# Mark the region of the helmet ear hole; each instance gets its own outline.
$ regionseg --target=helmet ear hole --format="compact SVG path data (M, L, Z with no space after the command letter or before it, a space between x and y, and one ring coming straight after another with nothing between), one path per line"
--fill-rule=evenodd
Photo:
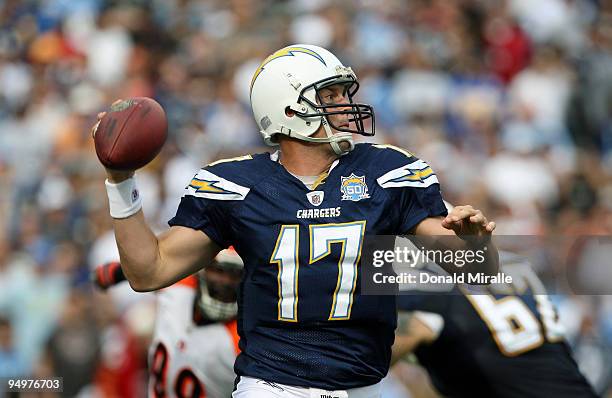
M296 112L289 107L291 106L287 106L285 109L285 115L288 117L294 117L296 114Z

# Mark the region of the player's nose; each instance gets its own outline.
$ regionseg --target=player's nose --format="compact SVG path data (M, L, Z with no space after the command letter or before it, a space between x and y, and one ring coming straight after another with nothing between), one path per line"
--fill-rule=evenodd
M338 104L339 105L337 109L341 111L348 111L352 109L352 106L349 99L345 94L344 96L343 96L339 99Z

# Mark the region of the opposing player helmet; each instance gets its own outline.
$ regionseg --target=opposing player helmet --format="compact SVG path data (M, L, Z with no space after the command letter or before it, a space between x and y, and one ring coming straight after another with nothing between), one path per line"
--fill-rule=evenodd
M242 260L232 247L219 253L212 264L208 265L200 275L199 292L198 305L206 317L213 321L223 321L233 319L237 314L237 291L241 278L244 265Z
M251 83L250 98L254 117L266 144L277 145L277 135L282 134L305 141L319 143L330 143L336 154L345 154L354 147L352 133L368 136L375 135L374 111L370 105L353 102L353 97L360 87L356 76L350 67L346 67L331 52L318 46L298 44L280 49L265 59L254 74ZM345 103L325 103L318 90L336 84L344 85L344 94L349 100ZM348 115L348 126L334 125L328 116L341 114ZM316 138L312 137L320 127L324 126L327 137ZM339 142L345 142L349 144L347 149L340 149ZM332 128L339 132L334 135ZM371 124L367 131L366 124Z

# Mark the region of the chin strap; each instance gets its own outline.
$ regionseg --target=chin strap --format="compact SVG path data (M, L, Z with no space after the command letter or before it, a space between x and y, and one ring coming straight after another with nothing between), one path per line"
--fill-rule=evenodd
M322 123L331 146L334 152L338 155L344 155L348 153L354 149L354 145L352 133L341 133L334 135L330 126L326 119ZM340 142L346 142L350 146L344 151L340 146Z
M337 134L334 134L329 124L325 119L322 123L327 137L311 137L292 131L284 134L290 137L298 139L303 141L315 143L329 143L334 151L337 155L345 155L354 149L353 133L341 132ZM348 148L344 151L340 146L340 142L345 142L348 144Z

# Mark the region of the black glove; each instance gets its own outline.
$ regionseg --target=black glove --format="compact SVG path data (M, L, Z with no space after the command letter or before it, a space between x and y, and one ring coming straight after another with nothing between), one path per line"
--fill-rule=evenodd
M91 274L91 279L94 284L98 287L104 290L121 282L127 279L126 278L122 270L119 262L111 262L98 266Z

